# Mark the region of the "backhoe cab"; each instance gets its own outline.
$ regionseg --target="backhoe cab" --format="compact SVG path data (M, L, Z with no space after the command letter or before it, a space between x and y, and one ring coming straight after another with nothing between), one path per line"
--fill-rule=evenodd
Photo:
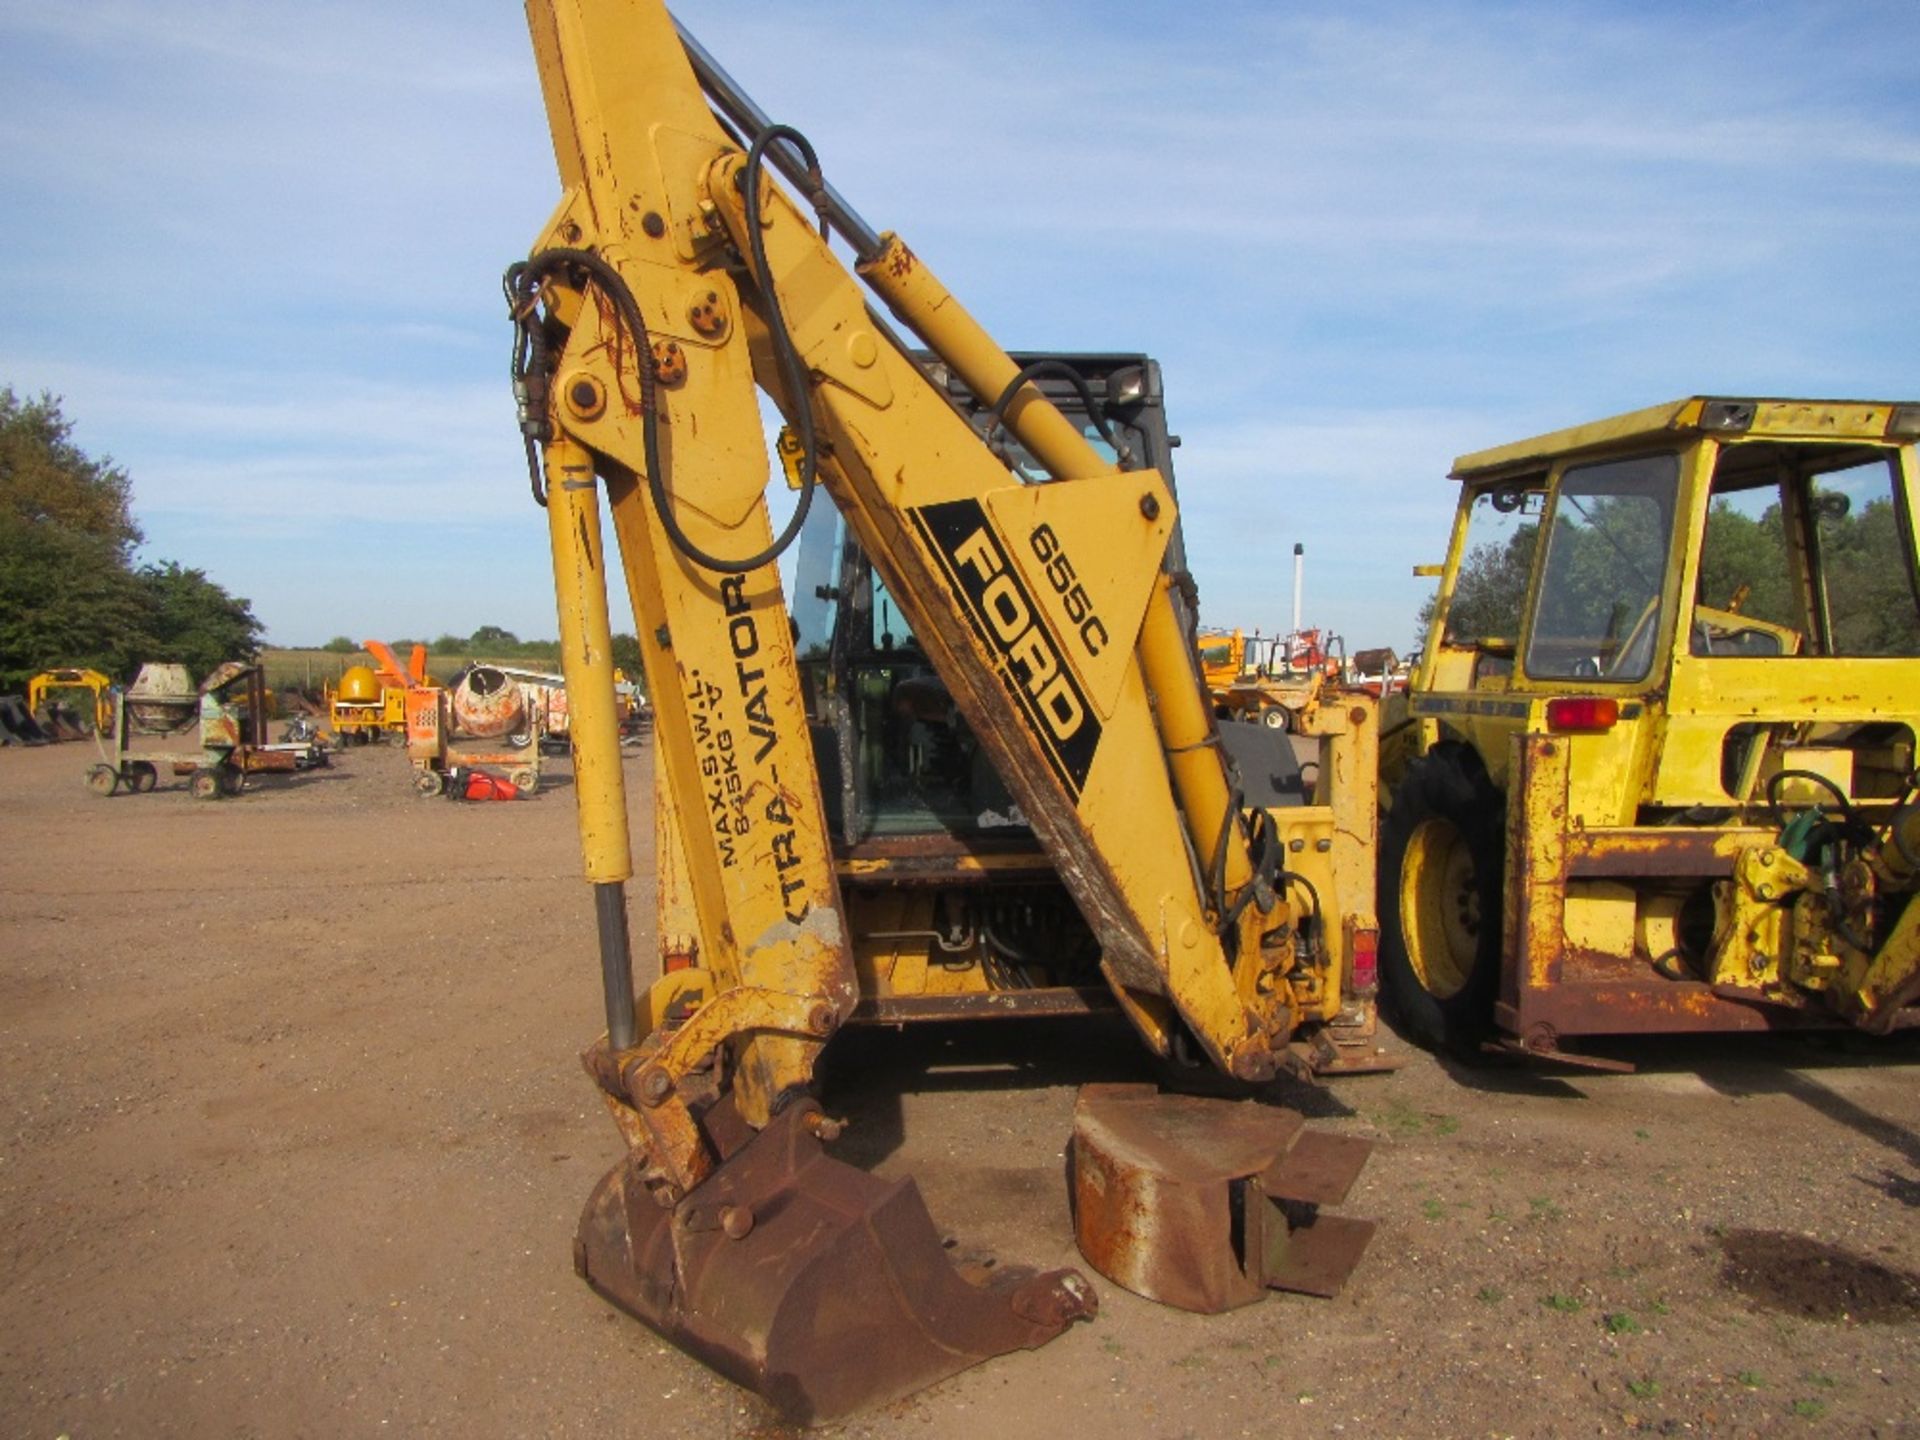
M1590 1034L1852 1025L1875 1033L1915 1023L1920 981L1920 806L1915 805L1915 731L1920 722L1920 610L1915 537L1917 405L1693 398L1466 457L1454 466L1461 498L1424 651L1407 695L1389 701L1384 776L1391 796L1380 847L1385 998L1415 1035L1434 1046L1505 1048L1578 1060L1561 1042Z
M792 601L798 664L842 900L850 921L860 993L850 1022L886 1024L1112 1011L1121 1004L1101 974L1101 947L1039 836L917 637L881 572L831 502L820 499L801 533ZM1352 706L1332 705L1297 742L1257 724L1223 722L1218 730L1247 805L1264 810L1284 832L1301 890L1350 906L1363 902L1370 856L1374 711L1365 699ZM1158 472L1175 489L1159 365L1147 356L1016 352L1011 356L1058 411L1111 460ZM1377 1068L1369 959L1374 938L1363 910L1345 910L1337 923L1310 909L1293 968L1302 1022L1288 1065L1321 1073ZM1045 484L1045 471L935 355L921 354L931 379L1022 483ZM1167 1036L1171 1076L1212 1068L1191 1032L1178 1026ZM1066 554L1049 553L1044 574L1070 598L1085 585ZM1184 550L1176 523L1162 563L1172 574L1184 572ZM1089 600L1081 623L1102 624ZM1365 969L1354 975L1354 945Z

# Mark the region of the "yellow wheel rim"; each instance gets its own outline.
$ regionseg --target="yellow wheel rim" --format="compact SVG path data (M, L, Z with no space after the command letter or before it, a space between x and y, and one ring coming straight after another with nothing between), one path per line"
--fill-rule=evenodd
M1431 818L1422 822L1410 838L1403 866L1400 899L1402 927L1410 964L1422 987L1436 999L1447 1000L1465 987L1478 955L1481 927L1479 879L1472 851L1463 833L1447 819Z

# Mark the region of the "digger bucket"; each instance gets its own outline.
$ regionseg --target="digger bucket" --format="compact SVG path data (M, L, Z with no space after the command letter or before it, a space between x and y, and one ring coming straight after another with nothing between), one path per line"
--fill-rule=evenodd
M1077 1101L1072 1146L1072 1194L1076 1237L1083 1256L1103 1275L1137 1294L1190 1311L1216 1313L1260 1300L1270 1287L1329 1297L1338 1294L1372 1237L1374 1222L1322 1214L1319 1207L1341 1202L1366 1162L1371 1142L1307 1129L1298 1112L1259 1104L1163 1094L1150 1085L1084 1086Z
M1043 1344L1098 1307L1092 1287L1079 1272L991 1268L971 1278L953 1265L912 1180L885 1181L828 1156L807 1124L815 1106L792 1104L669 1210L660 1206L640 1178L643 1157L630 1157L602 1180L588 1201L575 1242L576 1269L596 1291L714 1369L765 1398L789 1420L811 1424L896 1399L996 1355Z

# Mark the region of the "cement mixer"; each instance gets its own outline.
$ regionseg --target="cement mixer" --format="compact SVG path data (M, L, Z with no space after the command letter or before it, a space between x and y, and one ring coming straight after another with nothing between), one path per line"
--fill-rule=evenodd
M458 673L450 689L455 736L477 739L504 739L516 749L529 745L535 737L536 722L521 682L496 666L475 664Z
M450 775L479 764L509 767L508 778L520 794L532 794L539 786L542 759L538 742L541 730L540 713L529 705L521 684L496 666L474 665L459 673L445 690L411 689L406 695L406 730L409 757L415 768L415 788L427 796L443 793Z
M200 713L199 692L187 667L176 663L145 663L124 696L132 728L141 734L164 735L181 731L196 722Z

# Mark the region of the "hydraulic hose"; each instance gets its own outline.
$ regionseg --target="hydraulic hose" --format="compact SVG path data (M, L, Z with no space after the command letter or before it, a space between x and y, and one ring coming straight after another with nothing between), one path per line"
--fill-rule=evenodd
M656 384L650 360L651 339L629 286L615 268L592 250L554 246L508 268L504 284L516 329L512 370L520 402L535 500L546 503L534 454L535 435L541 426L547 349L533 313L539 285L552 275L570 268L584 272L609 296L632 345L640 386L644 464L650 494L664 530L676 550L699 566L721 574L744 574L776 560L797 539L809 512L817 483L818 441L807 370L795 347L782 314L764 244L760 183L770 146L782 140L802 153L810 186L809 198L818 209L826 190L812 146L799 131L773 124L754 137L741 172L750 264L765 306L770 337L794 414L794 426L801 443L800 494L792 517L771 544L753 556L737 559L712 555L693 541L679 524L666 484L660 443Z

